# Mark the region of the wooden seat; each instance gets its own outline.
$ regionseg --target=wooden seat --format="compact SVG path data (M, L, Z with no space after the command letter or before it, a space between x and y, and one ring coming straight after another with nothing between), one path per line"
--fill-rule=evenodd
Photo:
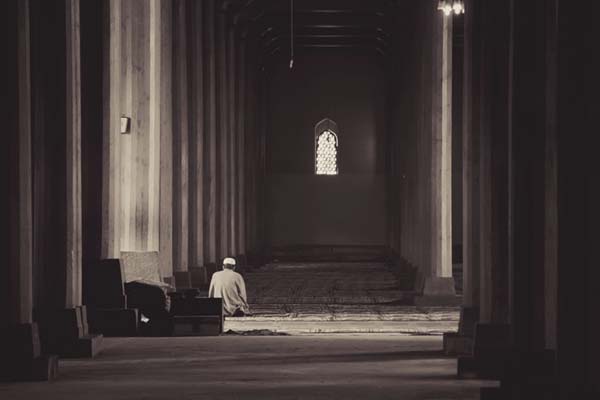
M84 275L84 300L89 312L88 317L90 332L95 333L100 333L106 336L138 336L138 310L128 306L127 298L124 287L125 277L123 266L119 259L105 259L85 266Z
M223 325L224 319L223 314L222 299L217 298L195 297L187 297L177 294L171 296L171 313L173 320L173 334L177 336L215 336L223 333Z

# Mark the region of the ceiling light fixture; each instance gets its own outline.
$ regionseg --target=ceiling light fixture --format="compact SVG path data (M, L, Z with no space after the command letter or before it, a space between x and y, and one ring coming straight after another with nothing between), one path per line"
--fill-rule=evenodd
M454 12L455 15L465 14L465 6L463 0L439 0L437 9L443 12L445 16L450 16Z

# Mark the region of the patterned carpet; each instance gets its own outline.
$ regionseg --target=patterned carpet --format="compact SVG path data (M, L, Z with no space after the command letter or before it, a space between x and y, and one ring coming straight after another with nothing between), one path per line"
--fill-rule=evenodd
M267 265L257 270L244 273L252 315L240 318L227 318L225 329L241 332L250 330L280 332L293 334L320 333L359 333L370 332L412 334L439 334L457 329L459 311L458 307L436 307L420 308L408 305L414 293L403 289L412 286L412 282L406 282L407 277L385 264L349 263L281 263Z

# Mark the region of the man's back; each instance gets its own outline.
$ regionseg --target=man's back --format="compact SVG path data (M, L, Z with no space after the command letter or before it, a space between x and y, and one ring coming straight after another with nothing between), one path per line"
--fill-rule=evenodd
M244 313L248 313L249 309L247 304L245 284L242 276L238 273L230 269L224 269L223 271L215 272L212 277L209 290L209 297L222 298L224 311L226 315L233 315L237 310L241 310Z

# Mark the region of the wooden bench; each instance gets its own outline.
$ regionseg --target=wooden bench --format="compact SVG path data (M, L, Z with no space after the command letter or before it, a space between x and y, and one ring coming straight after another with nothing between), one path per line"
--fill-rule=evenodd
M124 272L122 262L118 259L105 259L85 266L84 275L84 301L87 306L90 332L102 334L106 336L137 336L139 316L137 309L128 307L127 297L124 288Z
M224 319L223 312L222 299L216 298L197 297L187 296L176 292L171 294L171 312L174 336L217 336L223 332L223 325Z

